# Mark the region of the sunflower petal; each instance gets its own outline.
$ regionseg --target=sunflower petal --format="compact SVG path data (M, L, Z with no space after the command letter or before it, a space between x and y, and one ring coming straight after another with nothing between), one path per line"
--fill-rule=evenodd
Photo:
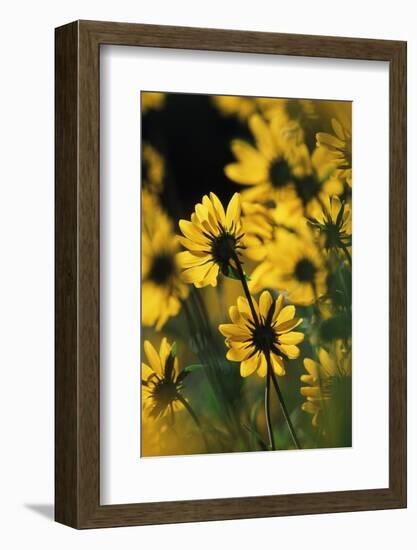
M246 360L249 356L251 354L252 350L248 348L238 349L234 348L230 348L226 354L226 358L231 361L241 362L242 361Z
M237 339L238 340L243 341L249 338L249 334L247 330L246 330L240 326L233 324L221 324L218 328L222 335L233 340Z
M179 222L179 226L181 230L185 237L196 243L200 244L207 247L207 241L203 234L199 231L195 224L182 218Z
M213 205L215 213L216 213L216 217L224 226L226 219L225 211L221 202L215 193L211 192L210 193L210 199Z
M149 378L150 377L155 374L154 370L149 366L145 363L142 362L141 367L141 379L146 382Z
M265 357L263 353L261 353L260 356L259 365L257 371L258 376L261 377L265 377L267 373L267 362Z
M316 380L317 380L319 371L319 364L315 361L309 358L305 358L303 362L305 368L310 375Z
M281 376L285 375L285 368L283 359L281 357L274 354L270 355L272 367L274 371L278 376Z
M296 312L295 307L294 305L287 305L280 311L276 319L277 323L277 325L279 325L285 322L294 318Z
M261 152L267 160L272 160L276 155L277 151L274 143L273 136L269 128L268 124L264 121L260 115L255 114L250 117L249 122L249 126L255 137L257 146Z
M336 374L337 370L335 361L330 355L323 347L318 350L318 355L320 362L321 367L321 371L324 375L329 376Z
M280 294L277 299L275 303L275 309L272 318L272 322L278 321L277 320L280 312L281 312L283 305L284 299L284 295L282 294Z
M145 340L144 345L144 350L146 354L151 368L158 376L162 376L162 368L160 358L157 352L149 340Z
M259 354L253 356L248 359L241 362L240 367L240 373L242 377L246 377L250 375L255 372L258 367L259 361Z
M180 268L185 269L196 266L201 265L205 262L211 258L204 253L199 253L187 251L183 251L176 254L176 259Z
M265 320L268 316L268 314L273 301L271 295L269 291L263 291L259 299L259 310L261 315Z
M201 282L205 278L214 262L209 262L202 265L198 265L190 268L182 272L182 276L183 280L188 283L193 283L195 284Z
M226 217L226 224L229 229L237 226L240 224L241 206L240 196L239 193L235 193L229 203L227 208Z
M301 394L305 397L318 398L322 397L321 396L320 388L318 386L316 387L302 387L300 390Z
M295 359L299 357L300 353L300 351L298 347L294 345L283 345L279 344L278 347L279 350L290 359Z
M279 337L279 342L282 344L289 344L296 345L301 343L304 339L304 334L300 332L287 332L289 333L281 334Z
M298 318L294 318L283 323L279 324L275 327L275 329L278 334L282 334L291 331L298 326L303 322L303 319Z
M318 409L317 405L311 402L312 401L308 401L302 404L302 410L310 414L316 414Z
M238 308L234 305L229 307L229 315L231 319L232 323L237 324L241 324L242 321L240 315Z
M219 271L219 267L216 263L211 263L211 266L209 270L203 279L196 283L195 284L196 288L201 288L205 286L210 285L214 287L217 285L217 279Z

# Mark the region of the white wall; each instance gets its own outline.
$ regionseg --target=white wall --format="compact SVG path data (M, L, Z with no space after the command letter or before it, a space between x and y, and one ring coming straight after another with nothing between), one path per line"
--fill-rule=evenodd
M224 547L231 544L243 549L262 545L319 548L323 550L361 548L370 543L381 550L395 546L404 550L415 548L417 507L416 453L417 449L417 337L416 291L417 263L416 117L417 91L417 38L413 2L405 0L370 2L351 0L344 3L326 0L287 2L256 0L163 1L137 2L122 0L75 0L50 3L11 0L1 6L0 123L0 167L1 173L0 226L0 363L3 375L0 388L0 542L4 548L44 547L49 549L90 548L137 548L139 544L162 548L164 543L173 549ZM409 323L409 510L346 514L78 532L52 522L53 480L53 154L54 27L78 18L254 30L398 39L409 40Z

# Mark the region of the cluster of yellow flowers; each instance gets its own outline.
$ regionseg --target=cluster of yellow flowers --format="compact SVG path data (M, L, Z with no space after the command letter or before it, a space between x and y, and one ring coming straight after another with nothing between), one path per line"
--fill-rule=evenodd
M304 372L301 376L300 392L305 399L301 409L311 415L313 426L317 427L335 395L334 389L339 381L351 378L351 350L350 327L350 294L352 223L351 197L352 179L351 105L343 102L216 96L211 101L223 116L236 116L248 129L252 137L250 141L235 139L229 144L235 161L223 167L231 186L239 189L225 207L214 192L209 192L197 203L189 220L180 219L176 228L158 200L164 185L165 165L162 155L147 142L142 146L142 323L161 331L169 319L178 315L190 296L190 284L197 289L216 286L223 277L234 279L243 292L228 309L231 322L218 324L218 330L225 338L225 359L240 364L240 376L245 378L255 373L265 380L265 414L270 448L276 449L270 415L270 384L274 386L295 447L300 444L277 377L285 377L288 362L300 358L300 344L305 341ZM182 390L188 370L180 368L175 346L163 337L158 352L148 340L143 344L147 359L142 364L143 407L151 416L157 418L185 408L200 429L201 424ZM142 109L160 109L166 104L164 94L142 94ZM296 313L296 305L300 309L305 321Z

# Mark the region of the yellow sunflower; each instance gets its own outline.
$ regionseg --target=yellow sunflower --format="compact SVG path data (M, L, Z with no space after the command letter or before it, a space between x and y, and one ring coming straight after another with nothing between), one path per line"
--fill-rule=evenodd
M297 359L301 350L296 346L304 340L304 333L294 331L294 329L302 323L302 319L295 317L295 307L291 305L284 306L284 298L281 294L275 302L267 290L260 295L259 304L252 298L257 318L254 320L248 300L242 296L238 298L237 305L230 307L229 312L232 324L220 324L219 330L226 339L225 343L229 349L226 356L231 361L240 362L240 373L242 377L246 377L256 372L261 377L266 377L269 358L274 372L281 377L285 374L284 360L289 359Z
M297 143L304 143L305 135L305 128L309 128L318 120L318 115L313 101L308 99L286 98L258 98L257 103L259 108L267 120L277 119L282 132L287 138L292 139Z
M283 132L280 119L276 117L270 121L266 121L260 116L256 114L249 118L249 126L255 138L256 148L243 140L233 140L231 148L238 162L225 166L226 176L233 181L246 187L242 194L242 200L252 201L264 204L271 203L277 205L284 203L290 205L291 216L306 215L312 215L319 209L321 200L328 194L342 194L344 185L335 177L329 178L334 170L334 165L327 151L322 148L316 148L311 155L305 143L297 143L287 138Z
M156 149L148 143L144 143L142 147L141 168L142 189L146 189L153 194L160 194L163 190L164 170L165 172L164 163L164 159Z
M177 258L178 263L184 270L182 276L184 281L192 283L198 288L209 285L216 286L219 269L227 275L228 269L236 270L238 258L237 253L244 245L244 236L242 232L241 217L241 203L239 194L235 193L228 205L226 213L220 200L213 192L209 196L205 195L200 203L196 204L195 211L191 217L191 221L181 219L178 224L184 236L179 238L180 242L188 250L178 253Z
M242 203L242 230L245 236L245 247L243 250L244 255L248 258L255 261L260 261L264 259L267 251L266 245L270 242L273 237L274 219L274 209L259 203L244 201Z
M158 418L177 411L184 408L184 399L181 394L182 384L183 378L180 373L178 357L176 356L175 343L171 345L165 337L161 339L159 353L148 339L144 341L144 350L147 357L147 362L142 362L142 403L144 411L152 418Z
M181 307L181 303L188 295L188 287L181 278L181 272L176 256L180 248L178 239L174 233L172 223L166 214L159 208L151 208L154 202L148 195L144 193L142 207L142 322L148 326L155 326L156 330L160 330L170 317L177 315ZM145 211L144 206L145 201L149 209Z
M352 138L351 129L341 124L336 118L332 118L331 123L334 134L322 132L317 133L316 136L317 146L325 148L329 153L332 160L337 169L337 176L347 182L350 187L352 187Z
M295 233L278 227L275 231L275 238L267 246L267 253L264 261L255 268L251 275L249 286L251 292L255 293L265 288L271 288L286 292L290 301L296 304L305 306L310 305L326 293L326 270L320 252L309 231Z
M293 217L302 216L313 217L322 211L323 203L327 201L329 196L334 195L340 195L345 190L342 182L334 172L334 167L328 152L323 148L316 148L311 155L306 145L300 144L296 149L293 171L293 183L287 191L285 198L288 210Z
M212 101L214 105L223 116L235 116L241 120L246 121L250 115L256 111L256 104L254 99L250 97L232 96L213 96Z
M332 197L327 197L323 202L321 211L318 211L315 217L309 220L311 226L319 232L323 242L323 247L327 250L335 248L343 248L351 246L352 234L352 219L351 208L349 204L341 201L337 195Z
M141 92L141 105L142 113L144 114L151 110L157 110L162 109L165 104L166 98L166 94L158 92Z
M316 427L320 422L323 410L326 405L332 398L336 398L338 394L338 385L343 385L343 381L351 376L351 354L346 348L341 340L337 340L334 345L333 353L331 354L323 348L319 348L318 353L319 362L313 360L309 358L304 358L304 364L307 374L303 374L300 379L303 384L300 391L302 396L307 399L302 406L302 410L312 415L312 424Z
M234 140L231 145L232 151L238 161L225 167L225 172L228 178L237 183L247 187L241 196L245 200L264 203L270 201L279 202L282 198L282 192L293 180L292 168L295 162L294 153L294 148L290 141L286 140L281 130L280 121L276 118L269 122L265 121L259 114L253 114L249 120L249 127L255 139L255 147L245 141L238 139Z

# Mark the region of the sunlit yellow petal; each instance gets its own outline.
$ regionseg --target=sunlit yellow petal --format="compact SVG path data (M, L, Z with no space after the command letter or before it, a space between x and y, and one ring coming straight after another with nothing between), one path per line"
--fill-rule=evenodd
M275 329L278 334L283 334L287 332L291 331L298 326L303 322L303 319L298 318L294 318L287 321L276 326Z
M243 317L247 319L251 319L252 315L250 307L248 301L245 297L239 296L237 302L237 306L240 313Z
M223 225L225 224L226 218L226 217L223 206L216 194L212 192L210 192L210 199L216 212L218 218Z
M335 361L330 355L324 348L320 348L318 352L319 359L323 374L327 376L331 376L335 375L337 371Z
M142 362L141 367L141 378L143 381L147 381L149 377L155 374L154 370L149 366L145 363Z
M211 266L210 268L204 277L199 281L194 283L197 288L200 288L205 286L210 285L214 287L217 285L217 279L219 271L219 266L211 261L210 267Z
M177 261L180 268L185 269L192 267L195 267L202 264L208 260L208 255L203 252L195 252L193 253L189 251L182 251L184 252L179 252L176 256Z
M234 305L229 307L229 315L231 319L232 323L236 324L240 324L241 323L241 319L240 314L238 308Z
M197 283L203 280L206 276L213 264L213 262L209 262L202 265L198 265L190 268L186 270L182 273L183 280L188 283Z
M226 358L231 361L241 362L247 359L251 353L251 349L242 349L230 348L226 354Z
M304 366L311 376L316 380L317 380L319 371L319 364L315 361L309 358L305 358L303 362Z
M249 122L250 128L254 135L256 140L257 146L264 156L269 160L273 159L277 152L271 132L268 125L258 114L255 114L250 117Z
M249 337L248 331L241 327L233 324L221 324L218 328L221 333L225 337L238 340L243 341Z
M294 306L292 305L288 305L283 308L279 313L276 320L278 326L289 320L293 319L296 311Z
M272 297L269 291L263 291L261 295L259 301L259 309L261 316L265 319L267 318L270 308L272 304Z
M181 230L185 237L196 243L200 244L207 247L207 240L202 233L198 231L193 223L189 221L181 219L179 222L179 226Z
M236 227L240 222L241 208L241 204L240 197L239 193L235 193L229 203L227 208L226 217L226 223L228 228Z
M242 377L246 377L252 374L258 368L259 360L259 354L254 356L241 362L240 367L240 373Z
M319 398L321 395L320 388L318 387L303 387L300 389L301 395L302 395L306 397Z
M272 317L272 322L278 321L277 320L280 312L281 312L284 300L284 296L281 294L280 294L277 299L275 303L275 308L274 313Z
M260 353L259 365L257 369L257 375L260 377L265 377L267 373L267 362L265 357L263 353Z
M162 368L160 359L158 354L152 344L149 340L145 340L144 345L144 349L148 359L150 366L157 375L160 376L162 375Z
M300 343L304 340L304 334L300 332L290 332L285 334L281 334L279 337L279 342L282 344L289 344L296 345Z
M282 376L285 375L285 371L284 362L282 358L272 353L270 355L272 367L274 371L278 376Z
M300 351L298 347L294 345L284 345L278 344L278 349L285 355L290 359L295 359L299 357L300 353Z

